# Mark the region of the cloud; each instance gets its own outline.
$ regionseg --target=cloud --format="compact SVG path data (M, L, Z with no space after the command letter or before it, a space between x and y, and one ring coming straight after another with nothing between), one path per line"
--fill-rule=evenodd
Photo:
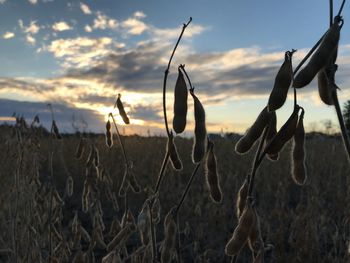
M34 5L37 4L38 1L36 0L28 0L30 4Z
M145 23L140 20L136 18L130 18L124 21L123 20L122 26L126 29L129 34L135 35L139 35L146 31L148 28L148 27Z
M64 21L59 21L61 22L56 22L56 23L52 25L52 29L55 31L65 31L74 29L69 25L69 24Z
M6 1L7 0L0 0L0 4L4 4Z
M40 29L40 26L38 26L36 21L30 21L30 22L28 26L24 26L23 20L19 19L18 22L19 26L22 30L25 33L34 35L38 33Z
M117 20L110 18L101 12L99 10L97 13L97 17L94 19L93 24L93 28L95 29L99 29L103 30L108 29L115 29L118 25L118 24Z
M139 18L144 18L147 16L141 11L137 11L134 13L134 17Z
M58 39L53 41L47 46L47 50L53 53L55 57L64 60L64 67L69 68L75 67L76 68L84 68L90 65L95 65L97 61L110 52L110 47L112 43L112 39L107 37L96 38L78 37L80 38L66 39Z
M89 32L88 33L92 32L92 28L88 25L87 24L84 28L85 32Z
M26 36L26 40L29 44L34 45L36 44L36 39L30 35L29 34Z
M10 39L14 37L16 35L12 32L7 31L7 33L6 31L3 35L3 39Z
M85 14L92 14L91 10L88 5L84 4L85 3L80 2L80 7L81 11Z

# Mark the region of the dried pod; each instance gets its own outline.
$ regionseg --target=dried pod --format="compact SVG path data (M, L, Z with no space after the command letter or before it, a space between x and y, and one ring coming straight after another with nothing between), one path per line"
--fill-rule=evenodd
M170 134L168 138L167 147L167 152L169 155L171 162L172 165L175 170L182 170L183 166L178 154L176 147L174 143L174 139L173 134L171 131Z
M128 181L131 188L134 193L140 193L141 189L141 188L138 182L134 173L130 171L128 174Z
M106 144L110 149L113 145L113 138L111 130L111 124L109 120L108 120L106 124Z
M116 105L119 111L119 113L123 120L125 124L130 124L129 118L128 117L124 109L123 103L121 102L120 97L121 99L121 94L118 94L118 99L117 97Z
M64 201L62 199L60 195L56 189L55 188L52 192L54 200L58 203L60 204L64 204Z
M86 167L88 167L92 166L92 165L94 161L95 156L93 155L95 155L94 146L92 145L90 145L90 150L86 163Z
M76 149L75 156L76 159L80 159L81 158L84 151L85 145L84 139L82 138L81 137L78 145Z
M158 196L154 199L151 211L152 216L152 220L154 224L158 224L160 221L160 215L161 209L160 202Z
M207 138L206 140L207 135L205 119L205 111L202 104L201 103L195 94L193 88L192 90L191 88L190 93L193 98L194 102L195 127L194 134L194 143L192 153L192 160L194 163L198 163L202 160L205 155L206 151L206 146Z
M111 252L107 254L107 255L102 258L102 263L122 263L122 260L121 259L118 251L111 251Z
M135 228L130 225L132 224L127 224L108 244L107 247L107 251L110 251L114 250L119 246L126 241L135 229Z
M90 237L90 236L86 230L83 226L79 225L79 231L81 232L81 236L83 240L87 243L90 243L91 238Z
M334 50L337 48L340 36L340 30L342 26L342 20L340 21L335 21L325 34L318 48L314 53L310 59L308 63L295 77L293 83L293 87L297 88L301 88L309 84L319 71L324 67L325 67L329 60L333 54Z
M60 133L56 123L54 119L52 122L52 124L51 131L57 140L58 139L62 139L62 137Z
M150 240L149 236L150 232L150 214L148 202L146 201L143 206L141 211L138 216L137 224L140 234L141 241L144 246L147 246Z
M307 177L306 173L305 160L305 148L304 144L305 140L305 132L303 123L304 111L300 114L300 115L297 127L295 131L293 144L292 157L292 177L296 184L302 185L305 184L306 179Z
M270 95L268 103L268 110L270 111L274 111L282 107L286 100L289 88L291 84L293 76L292 63L292 52L288 51L286 52L285 53L285 57L284 61L279 70L276 76L273 89Z
M68 176L67 180L66 181L66 192L69 197L73 195L73 190L74 182L72 176Z
M128 175L128 170L126 169L124 173L122 181L120 186L119 191L118 193L119 197L125 197L126 193L126 192L128 189L129 185L129 181L127 177Z
M97 227L93 230L92 235L92 242L90 243L94 243L96 248L105 250L107 246L105 243L103 239L103 235L102 230L100 227Z
M264 129L268 124L270 119L271 113L269 112L268 111L266 106L261 112L254 123L253 124L247 131L244 136L240 138L240 140L236 143L235 147L235 151L240 154L243 154L249 151L255 142L261 135Z
M175 246L176 240L176 235L177 227L174 216L174 208L172 208L166 216L164 222L164 228L165 238L163 242L161 253L161 262L163 263L167 263L171 262Z
M121 226L119 220L115 217L112 222L110 228L108 235L108 236L113 237L117 235L121 229Z
M187 104L188 92L185 80L183 74L179 67L178 72L178 76L175 87L174 94L174 113L173 124L173 128L176 133L182 133L185 129L186 125L187 109Z
M99 152L96 146L94 144L93 149L94 147L94 157L93 161L94 160L93 162L95 167L98 167L99 165ZM97 171L98 173L98 170Z
M248 193L248 188L249 186L247 178L246 178L243 183L239 190L237 195L236 206L236 214L238 220L240 218L245 206L246 200Z
M247 241L249 235L253 225L254 221L254 213L253 208L251 203L247 203L244 209L240 218L237 226L235 229L231 238L226 245L225 250L226 255L231 256L237 255L237 254L243 247Z
M333 98L332 100L331 90L329 86L327 75L325 70L324 68L320 70L317 75L318 79L318 87L319 95L321 99L325 104L330 105L334 105Z
M299 106L296 106L293 112L289 118L286 122L281 128L271 141L266 147L265 150L267 154L273 155L279 153L280 151L283 147L293 136L297 125L298 119L298 112L300 108Z
M264 244L261 233L261 228L259 216L255 208L256 207L253 207L254 215L254 222L250 233L248 239L248 245L250 249L254 254L259 252L259 251L264 249Z
M205 169L205 175L208 187L210 191L210 195L211 197L214 202L220 203L222 199L222 193L220 188L218 175L217 168L217 164L216 157L214 151L214 144L212 141L208 141L208 152L206 156Z
M265 146L268 145L277 133L277 127L276 129L277 121L276 113L272 111L272 114L270 118L270 123L269 121L268 129L265 142ZM267 154L267 158L272 161L277 161L279 157L279 153L275 153L277 154Z

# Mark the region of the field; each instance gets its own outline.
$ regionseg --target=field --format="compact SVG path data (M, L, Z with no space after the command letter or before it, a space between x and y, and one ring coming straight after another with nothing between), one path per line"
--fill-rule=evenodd
M144 202L155 185L165 152L166 137L150 137L128 136L122 137L128 156L133 165L132 171L141 187L140 193L135 193L129 189L125 199L117 196L125 169L122 152L115 137L112 149L106 146L105 135L85 134L86 148L81 159L77 160L74 155L81 135L63 135L62 139L52 138L45 130L20 127L1 126L0 143L0 262L48 262L51 254L51 262L91 262L98 262L109 253L106 246L118 233L115 229L110 231L112 220L122 223L126 205L137 221ZM285 146L277 163L265 159L256 174L256 208L260 216L262 235L265 245L265 262L349 262L350 213L349 176L350 170L340 136L327 136L320 134L308 134L306 142L306 162L308 178L304 186L297 186L290 177L290 142ZM236 195L250 169L254 156L254 148L245 157L234 152L234 147L240 136L228 135L224 137L213 136L223 198L221 203L217 204L211 201L201 165L179 214L179 236L180 240L173 261L190 262L230 262L231 258L225 255L224 248L237 224L236 214ZM160 257L159 250L164 239L164 219L171 208L178 203L194 167L191 159L192 139L176 137L175 142L183 164L183 171L177 172L168 164L159 193L160 209L160 221L155 226L158 261ZM97 182L98 202L103 210L98 212L94 203L90 203L87 213L82 210L82 199L89 147L92 143L99 150L99 169L103 168L112 180L107 185ZM118 252L112 262L143 262L149 262L150 245L144 246L145 240L141 241L139 232L137 228L113 250ZM79 240L75 231L76 223L72 223L76 211L80 224L88 233L88 237L81 235ZM245 245L236 262L251 262L251 252ZM74 179L74 190L72 196L67 195L66 182L69 175ZM119 205L117 210L106 193L109 186ZM56 189L63 202L50 198L51 189ZM101 216L96 220L96 214ZM98 235L103 242L98 241ZM52 170L50 156L52 156Z

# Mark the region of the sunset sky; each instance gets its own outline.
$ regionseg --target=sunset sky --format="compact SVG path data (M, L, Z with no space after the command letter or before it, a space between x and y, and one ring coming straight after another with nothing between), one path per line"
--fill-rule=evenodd
M53 105L58 125L63 132L72 132L73 115L77 127L83 127L82 118L88 125L88 130L103 133L105 118L112 109L118 92L122 94L122 100L131 119L131 125L125 128L126 133L146 134L148 129L156 135L164 131L161 94L164 72L171 52L184 23L192 16L194 20L187 29L175 55L168 80L168 113L170 123L172 118L172 100L178 64L185 64L197 94L206 109L208 131L213 132L244 132L266 104L277 72L284 59L284 52L293 48L298 50L293 57L294 67L328 28L328 1L310 0L279 1L275 0L255 1L232 0L214 1L206 0L184 1L90 0L76 1L54 0L0 0L0 120L8 120L15 112L31 120L37 113L45 126L49 128L50 116L47 102ZM306 127L310 130L317 126L322 129L324 120L331 120L336 124L336 115L333 108L322 104L319 98L315 81L300 91L299 102L306 110L305 119ZM348 2L343 11L344 22L339 49L337 82L341 89L339 93L341 104L350 99L350 11ZM280 126L292 110L292 88L288 102L277 113ZM193 127L192 99L189 95L188 129L187 134L191 134ZM340 1L334 0L337 12Z

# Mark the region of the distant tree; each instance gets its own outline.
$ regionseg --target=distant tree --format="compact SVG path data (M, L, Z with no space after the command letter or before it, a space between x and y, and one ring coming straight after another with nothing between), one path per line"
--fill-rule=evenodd
M347 130L349 135L350 135L349 133L350 129L350 100L349 100L344 103L343 116L345 124Z

